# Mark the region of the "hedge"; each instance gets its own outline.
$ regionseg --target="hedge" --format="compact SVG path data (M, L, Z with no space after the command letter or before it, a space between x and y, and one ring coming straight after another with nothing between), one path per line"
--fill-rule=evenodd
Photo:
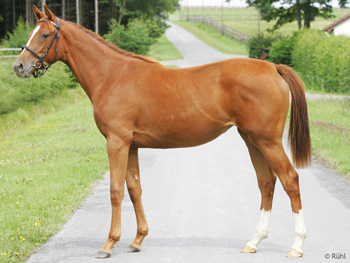
M22 79L17 77L14 72L12 66L14 60L12 59L1 60L0 67L0 114L8 113L14 111L27 103L36 103L46 97L58 94L64 89L70 87L75 87L76 85L72 76L67 66L60 62L55 64L49 69L45 75L40 78L35 79L32 77L29 79Z
M306 30L297 36L298 37L292 53L292 64L296 70L302 74L313 86L320 86L323 91L332 92L350 93L350 38L343 36L328 36L323 32L312 30Z
M138 54L143 55L147 54L151 45L165 32L166 24L159 21L153 20L149 20L141 18L136 18L128 23L127 26L119 25L117 21L113 18L109 23L109 29L108 33L103 36L108 41L113 43L116 39L118 47L124 50Z

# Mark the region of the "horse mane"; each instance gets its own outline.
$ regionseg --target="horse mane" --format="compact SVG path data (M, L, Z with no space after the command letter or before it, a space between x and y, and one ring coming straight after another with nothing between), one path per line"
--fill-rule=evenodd
M133 58L140 59L150 63L153 63L160 64L159 62L153 59L141 55L133 54L135 53L125 51L119 48L115 45L109 42L102 37L96 33L87 29L84 27L76 24L76 23L69 21L64 21L78 28L84 32L97 40L101 43L120 54L128 57Z

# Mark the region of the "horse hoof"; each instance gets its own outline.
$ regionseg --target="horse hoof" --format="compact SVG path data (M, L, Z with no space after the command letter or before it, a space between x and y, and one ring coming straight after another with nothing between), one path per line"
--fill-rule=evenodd
M257 250L248 246L249 245L245 245L243 249L242 248L241 253L256 253Z
M140 252L141 250L141 246L135 245L136 244L131 244L130 246L129 244L128 251L129 252L133 253L136 252Z
M99 250L99 251L95 257L95 258L102 259L109 258L111 255L111 253Z
M303 256L303 253L298 251L294 249L291 249L289 253L288 252L287 257L294 258L298 258Z

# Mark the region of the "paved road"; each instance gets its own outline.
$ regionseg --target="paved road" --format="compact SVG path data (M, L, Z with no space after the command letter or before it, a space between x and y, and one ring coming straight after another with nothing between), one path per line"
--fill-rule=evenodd
M293 242L293 222L289 201L280 184L277 182L269 238L262 242L256 254L241 254L240 249L253 236L259 217L260 196L254 172L245 145L234 128L214 141L202 146L193 148L165 150L140 149L141 180L143 188L143 201L150 229L150 233L143 243L143 250L139 253L127 253L128 244L133 240L136 230L136 222L131 201L126 194L122 210L122 239L114 249L112 257L103 262L181 262L185 263L200 262L260 262L342 262L350 259L350 187L343 179L321 164L314 162L311 169L299 171L302 195L308 235L304 247L304 257L300 259L286 259L285 257ZM83 263L102 262L93 256L104 242L109 230L111 209L109 199L109 173L95 188L94 193L87 199L64 226L62 230L39 249L27 262L33 263ZM176 62L183 67L225 58L227 56L207 46L176 25L167 30L167 36L179 49L185 59ZM325 259L325 254L346 253L347 260ZM193 54L200 52L201 60Z

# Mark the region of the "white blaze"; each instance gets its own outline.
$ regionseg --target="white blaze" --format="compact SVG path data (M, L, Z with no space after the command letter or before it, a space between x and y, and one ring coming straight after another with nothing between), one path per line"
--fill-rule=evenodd
M35 35L39 30L40 29L40 25L36 27L33 32L31 36L26 45L27 46L29 46L32 40ZM20 53L22 54L26 49L22 49L24 50Z

